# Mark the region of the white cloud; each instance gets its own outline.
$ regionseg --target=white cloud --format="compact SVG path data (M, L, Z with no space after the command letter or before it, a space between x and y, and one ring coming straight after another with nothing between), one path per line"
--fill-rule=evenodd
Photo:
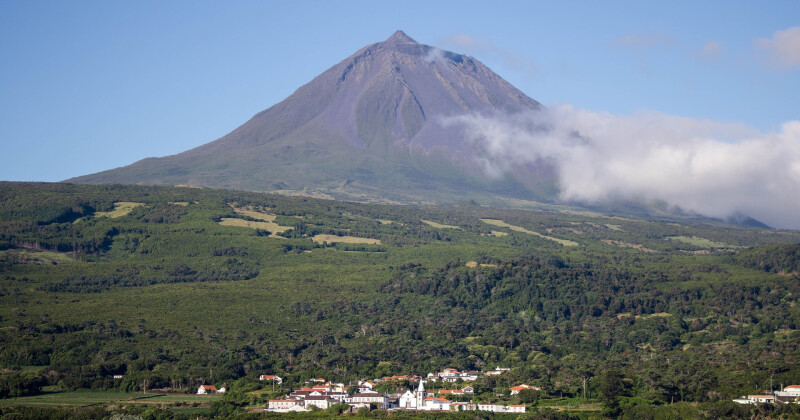
M800 228L800 121L786 122L778 133L762 133L744 125L692 119L651 112L622 116L588 111L562 106L540 112L510 116L466 115L445 120L444 124L463 126L465 134L479 152L479 159L489 176L498 176L514 167L543 159L557 162L562 200L595 203L618 198L644 200L663 200L672 205L713 217L725 217L740 212L777 227Z
M444 51L440 49L435 47L431 47L428 52L425 59L429 62L442 62L444 59Z
M783 30L774 32L772 39L757 39L754 44L768 55L770 65L780 69L800 68L800 26L796 26Z

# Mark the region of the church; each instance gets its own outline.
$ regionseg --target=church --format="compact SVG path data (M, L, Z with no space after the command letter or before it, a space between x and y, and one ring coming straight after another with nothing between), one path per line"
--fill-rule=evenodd
M424 405L425 399L427 395L425 390L424 385L422 380L420 380L419 385L416 391L412 393L410 390L406 391L399 399L399 408L403 409L414 410L421 410Z
M428 397L422 380L420 380L419 386L415 392L407 391L399 398L398 404L398 408L408 410L442 411L446 411L450 409L452 402L444 398Z

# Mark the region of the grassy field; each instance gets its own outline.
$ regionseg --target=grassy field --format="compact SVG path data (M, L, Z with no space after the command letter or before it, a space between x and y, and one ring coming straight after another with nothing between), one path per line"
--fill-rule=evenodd
M482 267L487 267L494 268L498 266L495 264L480 264L475 261L470 261L465 264L465 266L471 268L475 268L479 266Z
M381 244L380 239L364 238L349 236L341 236L325 234L320 234L313 237L312 236L312 240L317 243L321 243L325 242L332 243L336 242L337 243L364 244Z
M622 241L618 241L605 239L602 242L622 247L636 249L644 252L653 253L658 251L651 249L647 248L640 244L635 244Z
M23 397L0 399L0 405L12 406L17 405L42 406L77 406L100 405L106 406L136 404L165 406L185 405L196 407L207 407L211 402L221 399L220 395L169 394L157 394L78 391L74 392L66 392L54 393Z
M669 239L679 241L692 245L703 248L737 248L733 246L725 243L719 242L714 241L700 237L694 236L690 237L684 236L673 236L666 238Z
M493 219L489 219L484 218L479 219L485 223L495 226L504 227L510 229L514 231L534 235L546 239L557 242L565 246L578 246L578 243L570 240L562 239L544 235L533 231L531 231L522 227L509 224L501 220Z
M276 223L264 221L265 222L257 222L234 218L222 218L219 224L223 226L230 226L245 227L253 229L262 229L271 232L270 237L280 237L275 234L292 229L292 227L276 225Z
M106 217L114 219L122 217L128 215L131 211L137 207L144 206L144 203L136 202L115 202L114 205L114 210L107 212L96 212L94 217Z
M277 217L277 215L269 213L260 212L252 209L253 208L242 208L231 206L236 213L256 219L268 222L274 222Z
M422 222L432 227L439 229L460 229L460 227L459 226L443 224L423 219Z
M22 249L16 250L10 250L0 251L0 261L12 261L18 263L31 263L45 265L49 265L66 264L75 262L75 259L65 253Z

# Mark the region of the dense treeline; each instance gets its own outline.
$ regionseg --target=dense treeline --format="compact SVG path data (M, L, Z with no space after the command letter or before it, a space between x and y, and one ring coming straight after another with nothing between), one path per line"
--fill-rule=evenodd
M509 373L477 382L477 399L490 398L523 381L544 388L531 402L554 397L603 399L611 414L631 415L657 411L679 417L680 410L738 416L756 409L725 405L730 398L800 382L800 318L797 245L771 245L800 242L798 232L485 208L468 204L448 207L384 206L240 192L168 187L0 183L0 338L1 398L68 389L140 391L143 387L189 390L203 383L255 382L260 373L280 373L290 385L314 376L341 381L414 373L423 375L447 367L482 370L501 365L513 368ZM219 224L222 218L256 219L233 211L234 206L276 215L275 224L292 228L274 238L263 230ZM378 239L382 244L314 243L309 237L320 234ZM136 203L129 213L109 216L119 202ZM495 219L542 235L489 224L480 219ZM234 414L242 407L233 403L216 408ZM563 246L548 236L576 242L578 246Z
M737 257L738 261L745 266L752 268L761 270L772 273L776 273L797 274L800 270L800 244L790 244L788 245L779 245L769 246L751 250L744 252Z

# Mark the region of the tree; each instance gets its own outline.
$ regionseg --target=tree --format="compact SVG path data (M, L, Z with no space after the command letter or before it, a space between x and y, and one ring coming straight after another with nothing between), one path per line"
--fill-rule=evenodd
M538 390L530 389L522 389L518 394L520 401L526 404L534 403L538 400L540 396L540 392Z
M619 398L625 395L626 389L625 379L621 372L618 368L609 368L600 378L600 398L604 405L603 411L603 415L610 417L617 417L620 413Z

